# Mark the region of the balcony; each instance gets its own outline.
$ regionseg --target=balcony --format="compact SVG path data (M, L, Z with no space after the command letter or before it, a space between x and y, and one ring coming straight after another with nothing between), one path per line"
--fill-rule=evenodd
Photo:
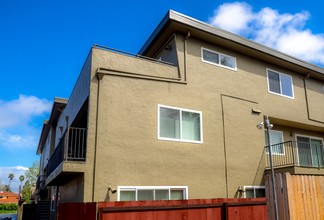
M52 155L51 156L45 169L47 181L46 179L46 185L64 171L63 166L64 162L67 163L71 162L76 164L82 162L86 160L86 128L81 128L69 127L65 133L62 136ZM69 172L75 172L72 170L68 171Z
M290 141L281 143L272 145L271 144L273 165L274 169L279 169L296 174L324 174L324 150L322 144L315 144L306 142ZM266 169L270 169L269 157L268 150L268 145L265 148L265 153Z

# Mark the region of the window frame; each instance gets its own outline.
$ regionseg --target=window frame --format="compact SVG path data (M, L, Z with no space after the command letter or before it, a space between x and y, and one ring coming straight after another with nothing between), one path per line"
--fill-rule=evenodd
M253 189L254 195L253 199L254 198L259 198L257 197L256 196L256 189L264 189L265 192L265 186L243 186L244 194L244 198L248 198L246 196L246 189L250 189L249 190Z
M295 135L295 139L296 143L298 143L298 139L297 139L298 137L307 138L310 140L312 139L315 140L320 140L322 143L322 148L324 148L324 139L321 137L307 135L301 134L296 133ZM299 152L298 151L299 151L299 147L297 146L297 157L298 161L297 159L298 164L300 164ZM311 158L312 160L312 164L313 162L313 158Z
M157 135L159 140L175 141L179 142L196 143L203 143L203 124L202 113L203 112L194 110L182 108L170 106L158 104L158 117L157 115L158 123L158 127L157 131L158 133ZM160 111L161 107L180 111L180 134L180 138L175 138L161 137L160 134L161 127L160 126ZM182 111L187 112L195 113L199 114L200 118L200 139L199 141L184 139L182 137Z
M201 58L202 62L203 62L214 65L224 68L232 70L237 71L237 62L236 57L232 56L222 53L212 50L202 47L201 48ZM217 63L206 60L204 58L203 54L204 50L218 55L219 57L219 62ZM235 66L234 68L224 65L223 66L220 62L220 57L223 56L228 57L233 59Z
M120 195L121 191L134 191L135 189L135 200L132 201L140 201L142 200L138 200L138 190L168 190L169 192L169 199L167 200L171 200L171 190L183 190L184 196L185 197L181 200L188 200L188 186L118 186L117 189L117 201L121 201L120 199ZM151 201L157 201L155 198ZM154 194L155 196L155 193Z
M293 81L293 77L291 75L280 72L269 68L266 68L267 80L268 87L268 91L269 93L284 97L292 99L294 99L294 92ZM269 72L269 71L273 72L274 73L278 74L279 78L280 93L277 93L270 90ZM284 95L282 92L282 84L280 76L281 76L281 75L289 77L291 80L291 90L292 96Z
M269 135L271 136L270 132L271 133L272 132L280 133L282 138L282 142L280 143L284 143L285 142L284 139L283 131L277 130L269 130ZM285 147L286 146L282 145L282 152L284 153L277 153L273 151L273 147L272 150L272 155L277 155L284 156L285 154ZM266 153L269 154L269 149L268 151L266 147ZM277 144L272 144L272 142L270 147L272 147L272 145L276 145ZM268 146L267 142L266 145L267 146ZM269 138L271 139L271 137Z

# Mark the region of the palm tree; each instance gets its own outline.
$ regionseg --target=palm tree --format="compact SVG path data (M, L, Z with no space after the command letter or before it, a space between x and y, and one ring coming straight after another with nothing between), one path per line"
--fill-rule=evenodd
M19 179L21 183L19 187L19 200L21 196L21 192L22 188L21 190L22 185L22 181L23 182L25 177L23 176L25 175L21 175L20 174Z
M24 175L20 175L22 176L19 176L19 179L21 183L20 186L22 186L22 182L24 181Z
M20 175L19 178L20 181L21 183L22 186L22 182L24 181L24 175Z
M10 173L8 177L9 178L9 182L8 186L10 187L11 182L14 177L14 174Z

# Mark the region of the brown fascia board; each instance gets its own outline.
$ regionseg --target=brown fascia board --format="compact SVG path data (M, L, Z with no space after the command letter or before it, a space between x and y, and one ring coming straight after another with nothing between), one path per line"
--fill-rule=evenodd
M41 154L42 151L47 137L50 130L51 126L55 126L60 115L62 110L64 109L68 101L68 99L56 97L55 96L54 100L50 116L49 120L46 120L44 121L40 137L36 154Z
M305 75L309 75L324 81L324 69L320 67L268 47L245 38L221 29L174 11L170 10L165 16L146 42L140 50L138 54L145 56L152 57L174 33L180 33L186 35L189 31L191 37L204 40L204 41L221 46L256 59L275 65L280 66Z

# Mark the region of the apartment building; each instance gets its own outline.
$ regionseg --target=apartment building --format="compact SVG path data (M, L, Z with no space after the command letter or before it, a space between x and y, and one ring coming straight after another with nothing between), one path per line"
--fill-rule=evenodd
M269 168L267 143L263 123L266 115L273 126L270 132L270 142L272 149L275 172L288 172L292 174L324 175L323 139L324 135L324 70L321 68L176 12L169 11L140 50L138 56L96 45L92 47L69 99L55 98L52 111L49 120L44 122L37 152L41 156L40 175L38 183L38 192L41 199L51 198L53 211L58 202L77 202L176 199L251 197L264 197L264 176Z

